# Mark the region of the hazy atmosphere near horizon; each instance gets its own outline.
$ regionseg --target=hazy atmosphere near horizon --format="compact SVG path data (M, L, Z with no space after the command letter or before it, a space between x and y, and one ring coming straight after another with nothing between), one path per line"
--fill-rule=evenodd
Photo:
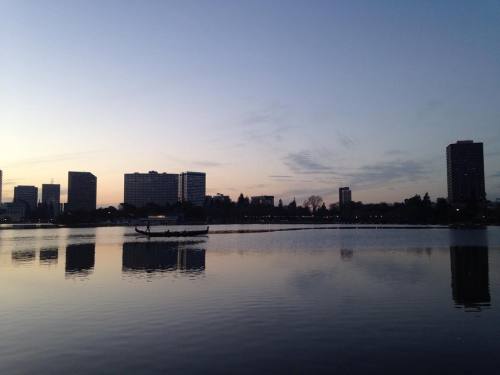
M500 196L500 2L496 1L179 1L0 1L0 143L4 201L11 200L14 185L40 185L52 180L66 188L68 170L92 171L98 178L98 205L116 205L123 201L123 173L155 171L176 173L187 170L207 172L207 194L271 194L287 202L295 196L299 201L312 194L319 194L328 202L336 202L338 186L351 185L354 200L391 202L428 191L433 199L446 196L446 146L462 138L484 143L486 194L491 201Z

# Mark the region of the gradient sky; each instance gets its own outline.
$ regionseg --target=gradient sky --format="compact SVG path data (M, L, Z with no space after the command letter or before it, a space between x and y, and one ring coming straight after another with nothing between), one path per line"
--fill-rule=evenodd
M234 1L0 1L0 168L4 173L4 200L10 200L15 184L38 184L55 180L66 191L68 169L92 171L98 178L98 204L117 204L123 200L123 173L150 170L177 172L186 170L207 171L207 193L244 194L273 194L286 202L295 196L301 202L308 194L321 194L328 203L335 202L339 185L352 185L354 199L368 202L393 201L428 191L432 199L446 195L445 146L461 138L485 142L486 191L489 199L500 197L500 1Z

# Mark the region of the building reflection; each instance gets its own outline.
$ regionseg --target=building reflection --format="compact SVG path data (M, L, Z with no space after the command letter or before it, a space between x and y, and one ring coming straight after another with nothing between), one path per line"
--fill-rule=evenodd
M205 249L188 249L184 248L185 244L173 242L127 242L123 244L122 263L122 271L125 273L160 273L179 270L184 272L195 273L202 273L205 268Z
M177 255L178 253L178 261L177 263L178 269L191 272L199 272L204 271L205 267L205 249L179 249Z
M34 261L36 257L36 251L33 249L28 249L26 250L18 250L12 251L11 256L11 260L12 264L17 265L25 265L34 262Z
M450 246L451 275L453 300L458 307L462 307L469 309L479 310L483 307L489 306L491 301L489 287L488 246Z
M40 264L45 265L57 264L58 260L58 248L44 248L40 250L39 259Z
M344 261L350 261L352 258L354 253L352 249L341 249L340 251L341 259Z
M95 243L89 244L74 244L66 246L66 254L65 271L66 277L83 277L87 276L93 272L95 261Z

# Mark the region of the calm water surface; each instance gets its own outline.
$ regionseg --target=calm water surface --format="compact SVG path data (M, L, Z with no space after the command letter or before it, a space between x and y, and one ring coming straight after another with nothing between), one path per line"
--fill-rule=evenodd
M410 230L318 230L249 234L223 234L177 241L146 240L136 237L130 228L99 228L91 229L0 230L0 373L204 373L335 373L356 374L379 373L447 373L460 374L499 373L500 363L500 229L465 231L442 229ZM233 229L222 225L216 229Z

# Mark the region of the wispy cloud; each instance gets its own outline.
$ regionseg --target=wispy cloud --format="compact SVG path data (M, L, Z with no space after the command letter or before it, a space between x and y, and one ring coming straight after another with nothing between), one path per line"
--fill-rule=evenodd
M380 183L386 184L390 182L413 182L426 177L428 173L426 169L426 163L422 161L408 160L397 160L393 161L386 161L362 166L356 171L345 176L350 178L350 184L354 186L372 186L382 184Z
M277 180L284 179L291 179L295 177L291 175L270 175L267 177L274 179L279 179Z
M429 119L435 116L442 110L444 106L444 102L443 102L439 100L427 100L426 102L422 104L419 108L417 108L416 114L415 116L418 121L421 121Z
M322 162L315 159L310 151L304 150L297 152L292 152L288 154L284 157L284 164L293 172L299 174L335 174L334 170L329 166Z
M397 156L404 155L408 154L408 152L403 150L397 149L391 149L384 152L384 155L389 156Z
M7 163L6 166L11 167L18 167L22 166L35 165L49 163L53 163L84 158L88 158L89 155L94 154L100 152L96 150L91 151L86 151L70 153L53 154L41 156L40 157L23 159L11 163Z
M355 143L354 139L347 135L343 132L339 130L336 130L337 139L340 144L341 145L346 148L352 148L355 144Z
M24 179L5 179L2 184L4 185L2 186L10 186L17 185Z
M242 125L251 126L256 126L264 124L278 124L283 122L285 116L286 108L283 104L274 102L276 103L271 103L266 106L248 112L244 114L241 123Z
M184 165L189 167L187 168L196 167L206 168L219 167L227 164L214 161L206 160L191 160L180 158L179 157L167 154L164 154L167 158L178 163Z

